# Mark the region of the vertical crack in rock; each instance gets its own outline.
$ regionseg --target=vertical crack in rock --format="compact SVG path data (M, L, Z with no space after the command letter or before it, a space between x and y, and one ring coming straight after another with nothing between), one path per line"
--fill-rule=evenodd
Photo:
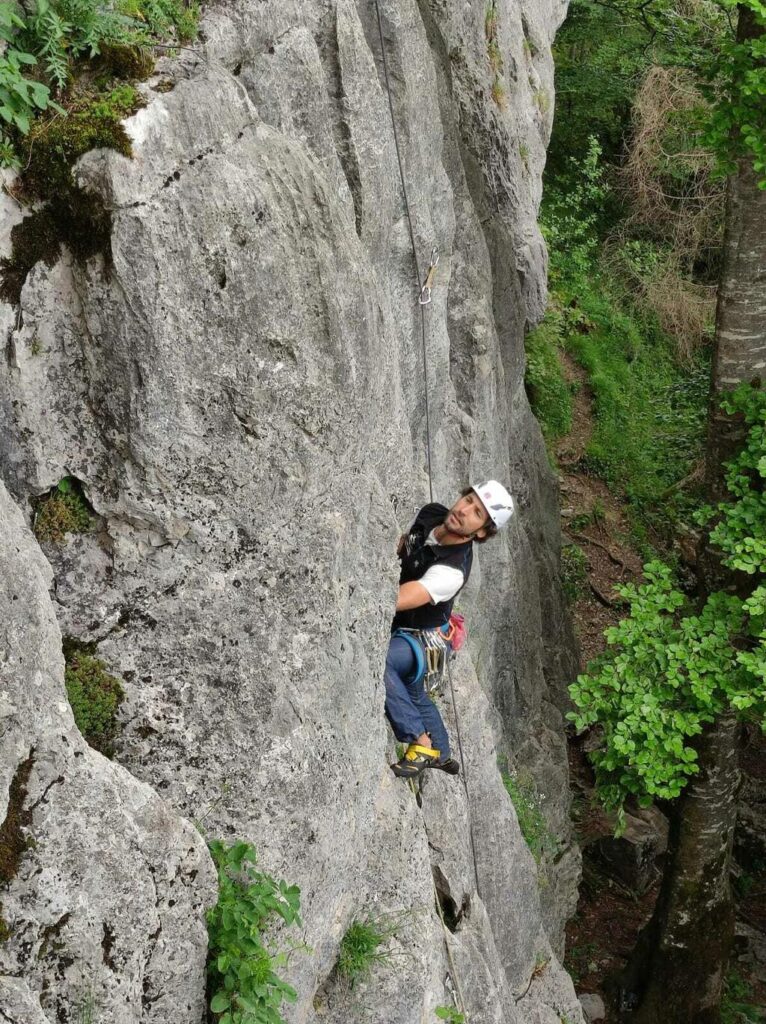
M441 915L445 925L451 933L455 933L463 919L469 919L471 902L468 892L463 894L459 905L451 893L449 884L440 867L432 864L432 870L436 897L441 909Z
M335 115L332 120L332 126L335 148L352 197L357 237L361 237L362 229L362 192L359 163L353 140L348 118L346 94L343 83L343 70L339 51L337 10L333 9L326 14L324 29L316 41L325 73L328 96L333 100Z

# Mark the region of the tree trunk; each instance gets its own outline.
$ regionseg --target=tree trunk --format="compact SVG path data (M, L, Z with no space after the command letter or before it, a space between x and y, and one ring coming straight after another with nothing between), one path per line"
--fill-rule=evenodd
M733 936L734 917L729 878L733 833L736 820L739 727L733 715L724 715L706 731L697 745L700 771L691 781L673 809L669 852L661 889L652 918L643 931L627 967L618 981L622 1019L631 1024L718 1024L723 980ZM759 190L751 159L742 158L728 182L724 252L718 296L706 457L706 490L711 503L725 497L724 465L740 447L746 433L742 421L719 410L721 395L744 381L766 381L766 190ZM708 545L700 553L698 568L701 601L714 590L736 587L736 580ZM738 40L760 37L765 32L747 8L739 7Z
M714 501L724 496L722 465L730 459L740 445L744 434L741 424L718 410L721 394L745 381L759 380L762 387L766 379L766 189L759 189L751 158L738 161L738 172L728 180L723 261L718 293L707 456L707 481L709 496ZM740 7L738 40L753 39L764 34L764 28L756 24L751 11Z
M673 811L665 875L652 919L642 933L630 963L619 983L622 1018L634 1024L717 1024L724 969L727 961L734 921L729 882L730 858L736 814L736 792L739 779L737 749L739 725L734 716L726 715L704 734L697 745L701 772L690 781Z

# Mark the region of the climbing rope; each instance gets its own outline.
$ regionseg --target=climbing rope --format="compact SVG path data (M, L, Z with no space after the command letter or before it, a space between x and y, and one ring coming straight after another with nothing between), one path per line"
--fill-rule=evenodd
M433 247L427 279L422 280L414 232L413 220L407 191L390 85L387 56L381 14L378 0L374 0L378 26L385 82L399 172L406 212L413 255L421 315L421 333L425 399L426 447L429 488L429 501L433 501L429 398L428 365L427 359L425 310L431 299L431 290L435 269L438 262L438 250Z
M434 276L439 257L437 247L432 248L428 272L424 282L421 276L411 212L399 143L388 69L388 61L379 2L374 0L376 11L385 82L399 172L406 210L418 288L420 304L426 424L426 444L430 501L433 502L433 491L429 405L429 392L425 310L430 303ZM477 895L481 898L475 843L470 811L471 804L454 687L449 659L447 657L447 668L455 720L462 779L466 797L471 851Z
M466 797L469 826L469 836L477 895L481 898L477 860L471 812L471 806L464 754L463 750L457 706L450 662L448 657L447 662L447 671L450 688L450 692L455 718L456 733L461 769L462 779Z

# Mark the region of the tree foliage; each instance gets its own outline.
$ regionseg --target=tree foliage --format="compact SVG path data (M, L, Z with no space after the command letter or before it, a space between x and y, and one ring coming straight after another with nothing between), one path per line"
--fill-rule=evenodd
M655 798L671 799L679 796L689 777L698 771L693 739L727 710L766 720L766 587L758 582L766 570L766 394L744 385L721 403L729 415L740 414L748 427L747 440L739 456L727 465L727 487L731 499L701 513L713 526L709 539L721 552L724 565L753 577L754 584L737 587L737 592L718 591L709 595L700 609L674 584L671 568L657 561L645 565L645 583L617 588L630 607L627 617L606 632L608 648L569 689L578 711L569 714L579 730L596 724L603 730L603 744L593 755L598 787L606 806L618 812L618 826L623 821L625 801L632 796L645 806Z

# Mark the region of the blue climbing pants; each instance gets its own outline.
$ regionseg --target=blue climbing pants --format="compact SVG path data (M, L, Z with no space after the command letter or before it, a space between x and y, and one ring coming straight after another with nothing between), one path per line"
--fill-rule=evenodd
M448 734L436 705L426 694L423 680L411 682L416 670L415 656L408 642L400 636L393 636L389 644L384 677L386 688L385 710L397 740L407 743L413 742L423 733L429 733L432 739L432 746L440 751L440 760L446 759L450 753Z

